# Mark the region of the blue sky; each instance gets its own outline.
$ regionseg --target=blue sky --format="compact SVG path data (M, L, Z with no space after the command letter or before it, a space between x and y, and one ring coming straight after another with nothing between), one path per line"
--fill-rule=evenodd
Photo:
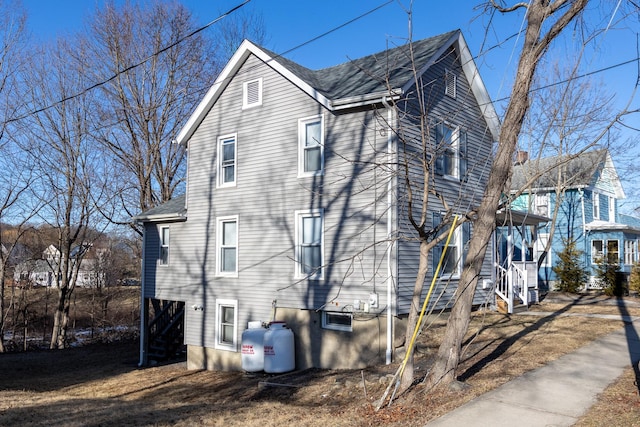
M383 50L388 46L402 44L409 34L408 17L398 1L376 0L253 0L242 8L260 12L264 18L268 39L265 47L279 53L288 51L367 13L367 15L287 54L288 58L312 69L323 68ZM474 7L484 1L454 0L444 1L414 0L412 36L416 40L456 29L461 29L479 68L482 77L500 115L505 105L504 98L508 96L519 51L519 38L512 36L522 27L523 13L496 15L488 28L489 17ZM610 67L609 71L595 73L592 78L614 97L619 108L627 102L637 80L637 64L617 65L637 57L636 35L640 30L640 23L636 20L632 27L615 25L595 40L587 49L587 58L581 72L588 73ZM44 39L80 30L85 17L101 4L102 0L23 0L29 16L28 25L34 36ZM243 0L183 0L183 4L195 14L198 23L204 25L235 5L241 4ZM595 6L589 14L591 26L605 27L612 15ZM549 57L561 61L571 54L572 48L560 41ZM624 186L628 196L638 186L634 175L626 175L624 170L618 170L625 178ZM619 169L638 155L637 150L633 155L613 157ZM640 129L640 113L625 119L625 123L635 128ZM637 137L638 132L625 129L620 136L624 139ZM637 97L630 108L640 108ZM366 13L382 5L377 11Z

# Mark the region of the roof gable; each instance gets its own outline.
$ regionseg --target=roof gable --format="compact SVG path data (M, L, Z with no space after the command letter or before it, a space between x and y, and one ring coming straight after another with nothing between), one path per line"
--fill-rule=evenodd
M419 75L425 73L446 50L453 46L460 52L463 73L470 85L492 134L493 138L497 141L499 130L499 120L461 32L457 30L448 33L400 46L375 54L316 71L307 68L245 40L230 60L176 138L176 142L185 143L190 138L231 80L241 68L249 56L253 55L282 75L322 105L330 110L334 110L372 103L399 96L414 83L413 63L420 66Z
M608 150L602 149L582 153L578 155L555 156L527 161L514 167L511 183L511 191L518 191L526 186L533 179L530 189L553 189L557 186L559 173L561 182L564 182L565 188L606 188L619 199L625 197L620 180ZM537 173L541 175L534 179Z

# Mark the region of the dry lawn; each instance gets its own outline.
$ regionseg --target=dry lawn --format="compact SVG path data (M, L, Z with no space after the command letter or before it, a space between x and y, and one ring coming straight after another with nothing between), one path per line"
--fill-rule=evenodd
M622 321L584 317L590 313L640 315L639 300L631 298L622 310L605 298L582 297L577 300L570 298L552 303L544 302L531 310L547 312L539 316L507 316L486 312L476 313L473 318L464 358L459 374L465 385L454 389L425 391L419 385L408 395L397 398L391 406L375 411L376 402L382 395L397 364L354 371L328 371L312 370L279 375L186 371L183 363L137 369L137 343L129 342L50 352L36 352L0 355L0 425L46 426L151 425L157 426L240 425L280 426L289 424L347 426L420 426L479 395L622 326ZM582 426L608 425L637 426L640 419L640 401L632 370L604 393L597 408L580 421ZM445 318L435 319L422 336L417 352L417 373L424 374L429 367L445 322Z

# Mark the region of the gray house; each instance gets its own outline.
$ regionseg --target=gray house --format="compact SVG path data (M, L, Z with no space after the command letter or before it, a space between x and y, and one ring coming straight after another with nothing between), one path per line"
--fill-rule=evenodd
M418 269L419 241L407 214L411 206L419 215L424 179L420 164L432 164L429 174L433 196L423 229L428 232L439 226L443 205L435 193L461 214L477 206L485 186L499 124L491 102L461 33L454 31L321 70L309 70L245 40L176 138L189 149L186 194L134 218L144 224L144 240L141 363L169 353L186 344L189 369L241 369L241 337L249 321L284 321L295 335L296 368L356 368L392 360L396 344L401 340ZM468 222L454 232L432 305L442 308L450 305L461 271L461 258L472 229ZM492 253L488 254L478 287L477 304L492 298ZM428 136L428 154L422 149L419 125ZM441 245L430 257L438 262ZM176 345L161 349L169 341Z

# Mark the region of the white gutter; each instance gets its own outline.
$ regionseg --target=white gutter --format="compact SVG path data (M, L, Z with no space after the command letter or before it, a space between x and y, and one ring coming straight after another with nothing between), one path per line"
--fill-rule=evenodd
M393 288L394 279L396 276L394 273L394 264L392 259L394 243L393 238L393 233L395 229L395 207L393 195L393 191L395 188L395 174L392 173L387 184L387 284L387 323L386 352L385 363L388 365L392 363L393 355L393 318L396 309ZM382 97L382 104L387 108L387 157L390 167L397 156L394 150L394 134L392 126L395 126L395 111L388 101L387 97Z
M331 102L331 106L333 110L338 110L359 107L366 105L377 103L382 99L383 105L388 108L388 99L395 100L399 99L402 94L402 89L393 89L388 91L373 93L357 96L345 98L337 99Z

